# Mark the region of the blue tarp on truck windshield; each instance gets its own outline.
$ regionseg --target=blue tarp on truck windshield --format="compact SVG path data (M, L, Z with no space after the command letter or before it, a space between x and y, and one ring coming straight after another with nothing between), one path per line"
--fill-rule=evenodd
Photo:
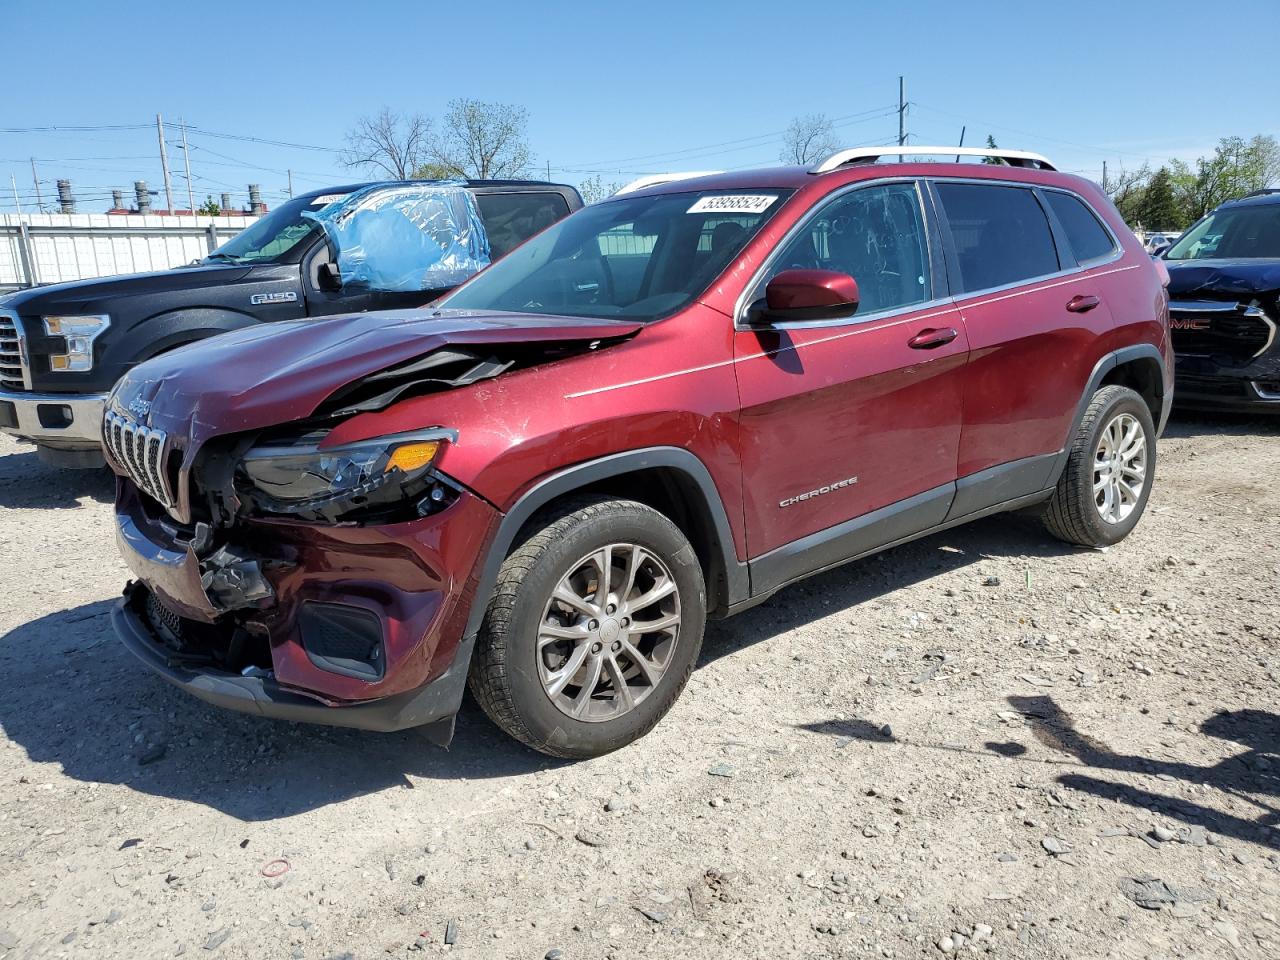
M439 290L457 285L490 263L489 243L473 195L459 182L425 181L420 184L367 187L317 211L302 214L320 223L337 252L337 261L343 285L386 291Z

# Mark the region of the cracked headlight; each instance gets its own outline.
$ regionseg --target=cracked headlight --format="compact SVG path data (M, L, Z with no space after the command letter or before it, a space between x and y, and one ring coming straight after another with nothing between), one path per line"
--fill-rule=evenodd
M53 353L49 355L50 367L53 372L84 372L93 368L93 344L95 339L110 326L110 318L106 315L77 315L73 316L46 316L42 318L44 329L49 336L65 338L65 353Z
M457 438L452 431L438 430L401 434L322 449L306 438L295 442L271 443L252 448L240 460L239 473L248 481L255 504L269 512L331 518L364 508L390 505L426 489L431 483L430 470L447 442Z

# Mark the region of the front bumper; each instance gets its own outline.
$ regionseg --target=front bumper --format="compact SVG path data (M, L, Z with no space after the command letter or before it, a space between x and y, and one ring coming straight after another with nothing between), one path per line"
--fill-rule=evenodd
M100 448L102 422L106 399L106 394L45 394L16 391L0 391L0 432L48 446L70 450L95 450Z
M1280 356L1268 356L1257 360L1245 367L1235 368L1213 363L1210 359L1198 357L1178 357L1176 365L1176 402L1180 407L1257 413L1280 412Z
M474 638L465 635L482 555L496 530L498 515L487 503L467 493L436 515L384 526L332 525L291 521L242 521L222 533L232 539L198 556L191 540L129 482L121 480L117 498L117 543L127 564L142 583L132 586L115 615L115 627L125 645L153 670L199 698L232 709L287 719L376 730L401 729L451 717L460 704ZM334 614L360 623L361 655L333 649ZM153 595L170 619L161 625L148 615L147 598ZM247 662L239 651L254 651Z
M335 707L287 690L271 678L245 675L208 669L196 670L173 660L139 609L148 592L142 584L132 583L111 613L114 630L127 649L154 673L193 696L221 708L277 719L384 732L389 732L451 720L459 708L464 690L474 636L461 643L454 661L443 674L419 688L398 695ZM441 737L446 743L451 729Z

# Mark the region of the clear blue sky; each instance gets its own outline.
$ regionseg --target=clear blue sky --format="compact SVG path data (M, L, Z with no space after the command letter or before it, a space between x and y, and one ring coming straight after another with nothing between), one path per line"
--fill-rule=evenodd
M981 144L989 132L1004 146L1044 151L1061 167L1099 178L1104 158L1114 168L1208 153L1220 136L1280 132L1280 75L1271 52L1280 22L1276 0L1219 3L1029 2L774 2L518 3L326 2L103 3L11 0L3 5L5 84L0 128L149 124L157 112L205 131L336 148L356 117L382 107L441 115L449 98L463 96L520 104L530 113L529 136L539 169L572 184L598 170L606 181L666 170L746 167L776 163L781 131L796 114L819 112L848 120L837 131L848 145L896 139L897 77L906 75L911 142L955 142L967 123L966 144ZM81 197L100 197L139 178L162 184L154 128L71 132L0 132L0 210L12 211L11 173L27 210L34 192L28 157L36 156L47 204L57 177L70 178ZM290 167L298 190L359 178L342 168L332 153L190 133L197 201L230 188L243 203L246 182L260 182L272 202L281 198ZM181 151L170 149L176 196L186 206Z

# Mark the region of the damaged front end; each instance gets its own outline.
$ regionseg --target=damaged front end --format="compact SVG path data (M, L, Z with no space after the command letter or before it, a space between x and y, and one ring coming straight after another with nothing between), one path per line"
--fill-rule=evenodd
M333 430L351 418L432 392L466 387L506 372L589 351L632 332L631 325L568 321L551 330L546 317L517 330L472 319L419 326L420 318L366 316L361 327L316 332L324 353L347 352L345 365L325 355L282 380L278 355L273 370L262 368L258 338L246 336L233 359L225 342L208 341L210 351L224 354L216 367L189 355L181 365L163 357L132 370L109 400L107 458L120 477L116 504L118 547L136 577L117 613L116 630L145 664L196 695L235 709L324 723L390 730L439 721L445 738L461 697L473 638L464 636L483 554L501 519L496 508L442 471L440 461L460 436L451 426L425 424L421 429L351 442L334 442ZM420 328L412 356L400 341L409 325ZM389 325L396 341L376 359L371 343L387 342Z

